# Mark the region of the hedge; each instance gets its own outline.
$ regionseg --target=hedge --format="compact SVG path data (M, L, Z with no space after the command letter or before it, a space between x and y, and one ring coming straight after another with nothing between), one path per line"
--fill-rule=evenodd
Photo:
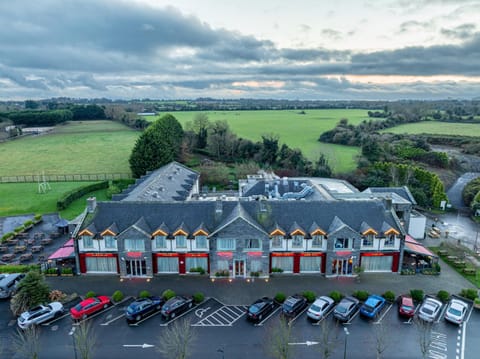
M101 189L105 189L109 187L109 181L103 181L93 184L84 186L68 192L62 197L57 201L57 210L63 210L67 208L73 201L87 194Z
M40 266L38 265L4 265L0 266L0 273L25 273L31 271L35 271L39 272L40 270Z

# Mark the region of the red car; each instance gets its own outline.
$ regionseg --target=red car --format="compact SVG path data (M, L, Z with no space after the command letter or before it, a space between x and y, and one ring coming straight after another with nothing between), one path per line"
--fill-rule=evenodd
M92 297L84 300L72 308L70 310L71 317L75 320L85 319L87 316L97 312L103 309L105 309L111 305L111 299L107 296L99 296L97 297Z
M414 316L415 312L415 306L413 300L410 296L406 295L403 295L399 297L398 302L398 311L399 315L410 318Z

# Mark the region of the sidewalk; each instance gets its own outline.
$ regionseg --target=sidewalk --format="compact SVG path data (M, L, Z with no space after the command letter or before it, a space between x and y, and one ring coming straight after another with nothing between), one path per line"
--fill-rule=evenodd
M118 290L122 291L124 295L137 296L141 290L147 290L152 294L160 294L166 289L171 289L180 294L191 295L196 292L201 292L207 297L214 297L226 304L246 305L258 298L264 296L273 296L280 291L287 295L302 292L306 290L314 291L318 295L328 295L333 289L347 295L357 290L366 290L371 293L382 294L389 289L397 295L408 292L412 289L421 289L427 294L435 294L440 290L445 290L453 294L457 294L464 288L472 288L471 284L444 263L440 262L442 269L440 276L420 275L406 276L390 273L362 273L360 283L356 282L354 278L326 278L319 275L277 275L269 279L258 279L248 282L244 279L217 279L213 281L205 276L155 276L148 283L146 279L135 278L122 281L116 276L103 276L47 277L46 279L51 289L59 289L68 293L76 292L80 295L84 295L91 290L98 294L112 295L114 291Z

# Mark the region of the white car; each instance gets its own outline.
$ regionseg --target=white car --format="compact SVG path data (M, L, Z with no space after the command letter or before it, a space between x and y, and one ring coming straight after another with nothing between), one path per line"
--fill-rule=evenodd
M17 321L18 326L22 329L25 329L32 325L37 325L54 318L58 317L63 314L64 310L62 303L58 302L52 302L47 305L39 305L35 307L30 310L25 312L20 315Z
M442 307L442 302L436 299L430 297L426 297L428 298L425 298L419 310L419 318L427 322L431 322L435 321L436 318Z
M311 319L317 321L318 321L325 316L334 305L335 304L333 299L327 296L321 296L314 301L310 307L307 312L307 316Z
M464 302L460 300L452 298L449 303L444 316L446 320L459 325L463 322L466 314L468 310L468 305Z

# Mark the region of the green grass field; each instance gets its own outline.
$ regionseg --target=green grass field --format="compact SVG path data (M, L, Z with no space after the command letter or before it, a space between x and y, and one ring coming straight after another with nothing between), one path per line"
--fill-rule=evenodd
M406 124L384 130L381 132L400 134L432 134L447 135L470 136L480 137L480 124L464 123L466 124L434 121L422 122Z
M335 172L346 172L355 168L355 158L359 153L359 148L354 147L321 143L317 141L321 133L334 128L341 118L347 118L351 124L356 125L368 118L367 111L358 109L321 109L317 110L306 110L304 114L300 114L300 110L242 111L205 111L210 121L226 120L235 134L239 137L245 138L255 141L261 141L261 134L278 134L281 143L286 143L289 147L301 149L305 156L312 160L318 159L320 153L324 153L329 158L330 164ZM188 121L192 121L198 112L191 111L171 113L184 125ZM151 116L152 121L158 117Z

